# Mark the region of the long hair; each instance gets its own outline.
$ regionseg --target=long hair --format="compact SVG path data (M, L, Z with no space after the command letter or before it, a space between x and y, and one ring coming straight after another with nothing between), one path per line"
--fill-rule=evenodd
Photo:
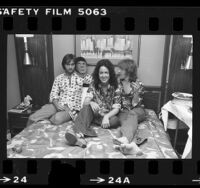
M70 63L72 59L73 61L75 57L73 54L66 54L63 58L62 62L62 66L65 71L65 65Z
M135 82L137 78L137 66L134 60L130 59L124 59L120 61L117 66L121 69L124 70L125 70L127 76L129 76L129 81L131 82Z
M110 60L106 59L101 59L103 60L98 61L96 66L92 75L93 76L93 80L94 86L96 90L99 90L99 85L101 82L99 78L99 70L101 66L102 66L106 67L109 71L110 78L109 80L109 84L115 88L115 90L118 86L118 84L114 69L114 67Z

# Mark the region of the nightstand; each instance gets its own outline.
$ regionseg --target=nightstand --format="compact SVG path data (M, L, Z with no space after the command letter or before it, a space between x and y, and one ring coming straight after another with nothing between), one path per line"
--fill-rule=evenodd
M14 112L8 112L8 121L10 129L11 135L11 137L13 137L20 132L26 127L26 124L30 115L34 113L34 112L40 108L36 107L38 108L34 108L32 107L25 111L20 113Z
M180 128L180 121L182 121L186 126L188 131L187 132L188 136L187 141L185 145L184 150L182 156L182 158L191 158L192 146L192 111L191 109L192 105L192 101L188 101L180 100L173 99L173 100L168 102L163 106L161 111L162 113L162 118L165 130L166 132L169 125L168 120L168 115L169 111L171 113L177 118L178 122L175 129L176 129L174 141L174 149L176 146L177 137L178 133L178 129Z

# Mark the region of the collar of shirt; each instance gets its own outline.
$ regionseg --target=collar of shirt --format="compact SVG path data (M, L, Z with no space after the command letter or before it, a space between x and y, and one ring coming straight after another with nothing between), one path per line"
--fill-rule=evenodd
M79 73L76 71L75 72L79 77L84 78L87 76L89 75L87 73L83 74Z
M121 89L122 94L127 96L131 95L132 96L134 89L130 81L130 85L131 89L129 93L126 93L123 86L122 82L120 81L119 85Z
M103 84L98 84L98 86L101 90L103 88L102 85ZM109 83L107 86L108 91L111 87L111 85Z
M77 75L76 72L74 72L71 74L70 75L65 72L64 75L67 77L71 77Z
M99 96L101 99L102 100L105 102L107 99L108 97L109 99L114 91L114 87L109 84L107 87L107 89L106 94L104 91L102 85L99 87L99 91L97 91L98 95L101 95Z

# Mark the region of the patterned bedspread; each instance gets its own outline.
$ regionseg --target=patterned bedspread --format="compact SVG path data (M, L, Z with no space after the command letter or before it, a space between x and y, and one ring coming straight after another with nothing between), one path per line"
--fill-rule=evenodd
M172 147L167 134L165 132L163 126L161 122L157 117L154 111L150 110L146 110L147 114L146 120L139 124L138 129L136 134L141 137L148 138L148 141L142 145L140 147L144 154L145 155L140 156L132 155L123 155L121 152L114 149L112 138L110 131L115 135L116 129L112 129L110 130L99 127L94 127L99 137L86 138L87 143L87 147L84 149L77 146L70 146L66 144L65 135L66 130L73 126L72 122L65 123L57 126L49 124L49 122L45 120L34 124L29 127L25 128L21 133L12 138L11 142L7 144L7 157L10 158L178 158ZM17 145L19 145L22 150L21 152L17 152L11 149Z

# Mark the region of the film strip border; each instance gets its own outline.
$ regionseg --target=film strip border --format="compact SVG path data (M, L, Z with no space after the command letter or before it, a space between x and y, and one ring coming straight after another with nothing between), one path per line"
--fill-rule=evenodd
M84 34L93 33L102 33L106 34L106 32L111 33L120 33L125 32L134 34L144 32L142 33L155 34L159 33L170 34L176 34L196 32L200 31L200 21L199 8L158 8L160 7L152 8L134 8L126 7L110 8L112 7L104 8L98 8L98 10L105 9L107 14L103 16L95 15L94 10L97 9L96 7L84 8L85 12L84 16L78 16L78 8L72 7L72 11L74 9L74 14L69 15L59 16L58 14L61 14L63 8L55 8L57 12L57 16L53 15L48 16L43 14L45 12L45 8L40 8L40 11L37 16L30 15L18 16L1 16L0 14L0 19L1 29L6 32L16 31L19 33L35 32L38 33L55 33L59 34L64 33L80 33ZM87 10L90 10L88 15Z
M43 28L41 21L36 17L29 17L24 20L26 24L25 26L20 29L29 32L40 31L41 28ZM92 26L93 21L88 21L87 18L83 17L78 17L75 22L76 28L75 26L76 31L81 31L94 32L90 26L89 27L90 23ZM50 27L51 31L56 32L65 32L64 19L61 17L52 17L51 20ZM135 18L131 17L125 17L121 24L122 31L125 30L123 31L130 32L137 31L136 22ZM146 29L143 31L154 31L165 32L161 29L160 31L160 19L157 17L149 17L146 23L148 27L142 29ZM103 17L98 20L97 25L99 22L99 29L104 32L107 31L111 32L116 28L112 26L112 21L113 20L108 17ZM175 17L171 19L171 32L178 32L185 31L184 28L184 19L181 17ZM4 31L11 31L16 28L18 28L19 27L14 24L19 21L18 20L12 17L4 17L3 20L3 27ZM197 18L196 23L195 25L191 24L194 28L196 24L196 28L199 32L200 30L200 18ZM66 32L67 31L71 30L67 28ZM163 23L165 23L164 20ZM48 30L45 31L48 32Z
M99 183L104 184L138 184L147 185L151 184L158 185L184 185L197 184L199 183L200 169L200 161L197 161L195 165L192 160L181 161L183 160L136 160L130 159L122 160L111 159L113 160L103 159L98 159L92 160L86 159L66 160L62 159L60 160L54 159L50 160L48 159L42 160L28 159L16 159L12 160L8 159L9 160L3 160L2 165L2 171L3 177L10 179L7 184L64 184L68 183L81 184L95 184Z
M153 160L149 159L139 160L129 159L125 160L105 159L90 159L67 159L58 160L54 159L50 160L46 159L6 159L6 151L4 146L1 156L0 174L4 177L11 179L8 183L44 184L51 183L58 184L62 182L67 183L70 181L77 184L128 184L129 181L132 184L198 184L200 177L200 171L199 142L193 145L193 160ZM99 34L125 34L123 33L134 34L192 34L194 38L194 61L198 60L200 56L198 52L200 39L199 35L200 27L200 8L144 8L124 7L116 8L106 7L107 12L107 16L77 16L76 14L72 16L47 16L43 15L33 16L0 16L0 31L4 36L11 33L64 34L86 34L90 33ZM199 127L195 126L195 131L193 135L194 139L198 138ZM199 70L199 65L193 65ZM195 97L193 102L199 102ZM197 120L194 115L194 122L197 122ZM22 178L27 177L27 183L26 181ZM67 173L65 174L60 169L62 169ZM97 7L90 7L91 10ZM77 10L76 6L72 8ZM74 176L76 180L74 182Z

